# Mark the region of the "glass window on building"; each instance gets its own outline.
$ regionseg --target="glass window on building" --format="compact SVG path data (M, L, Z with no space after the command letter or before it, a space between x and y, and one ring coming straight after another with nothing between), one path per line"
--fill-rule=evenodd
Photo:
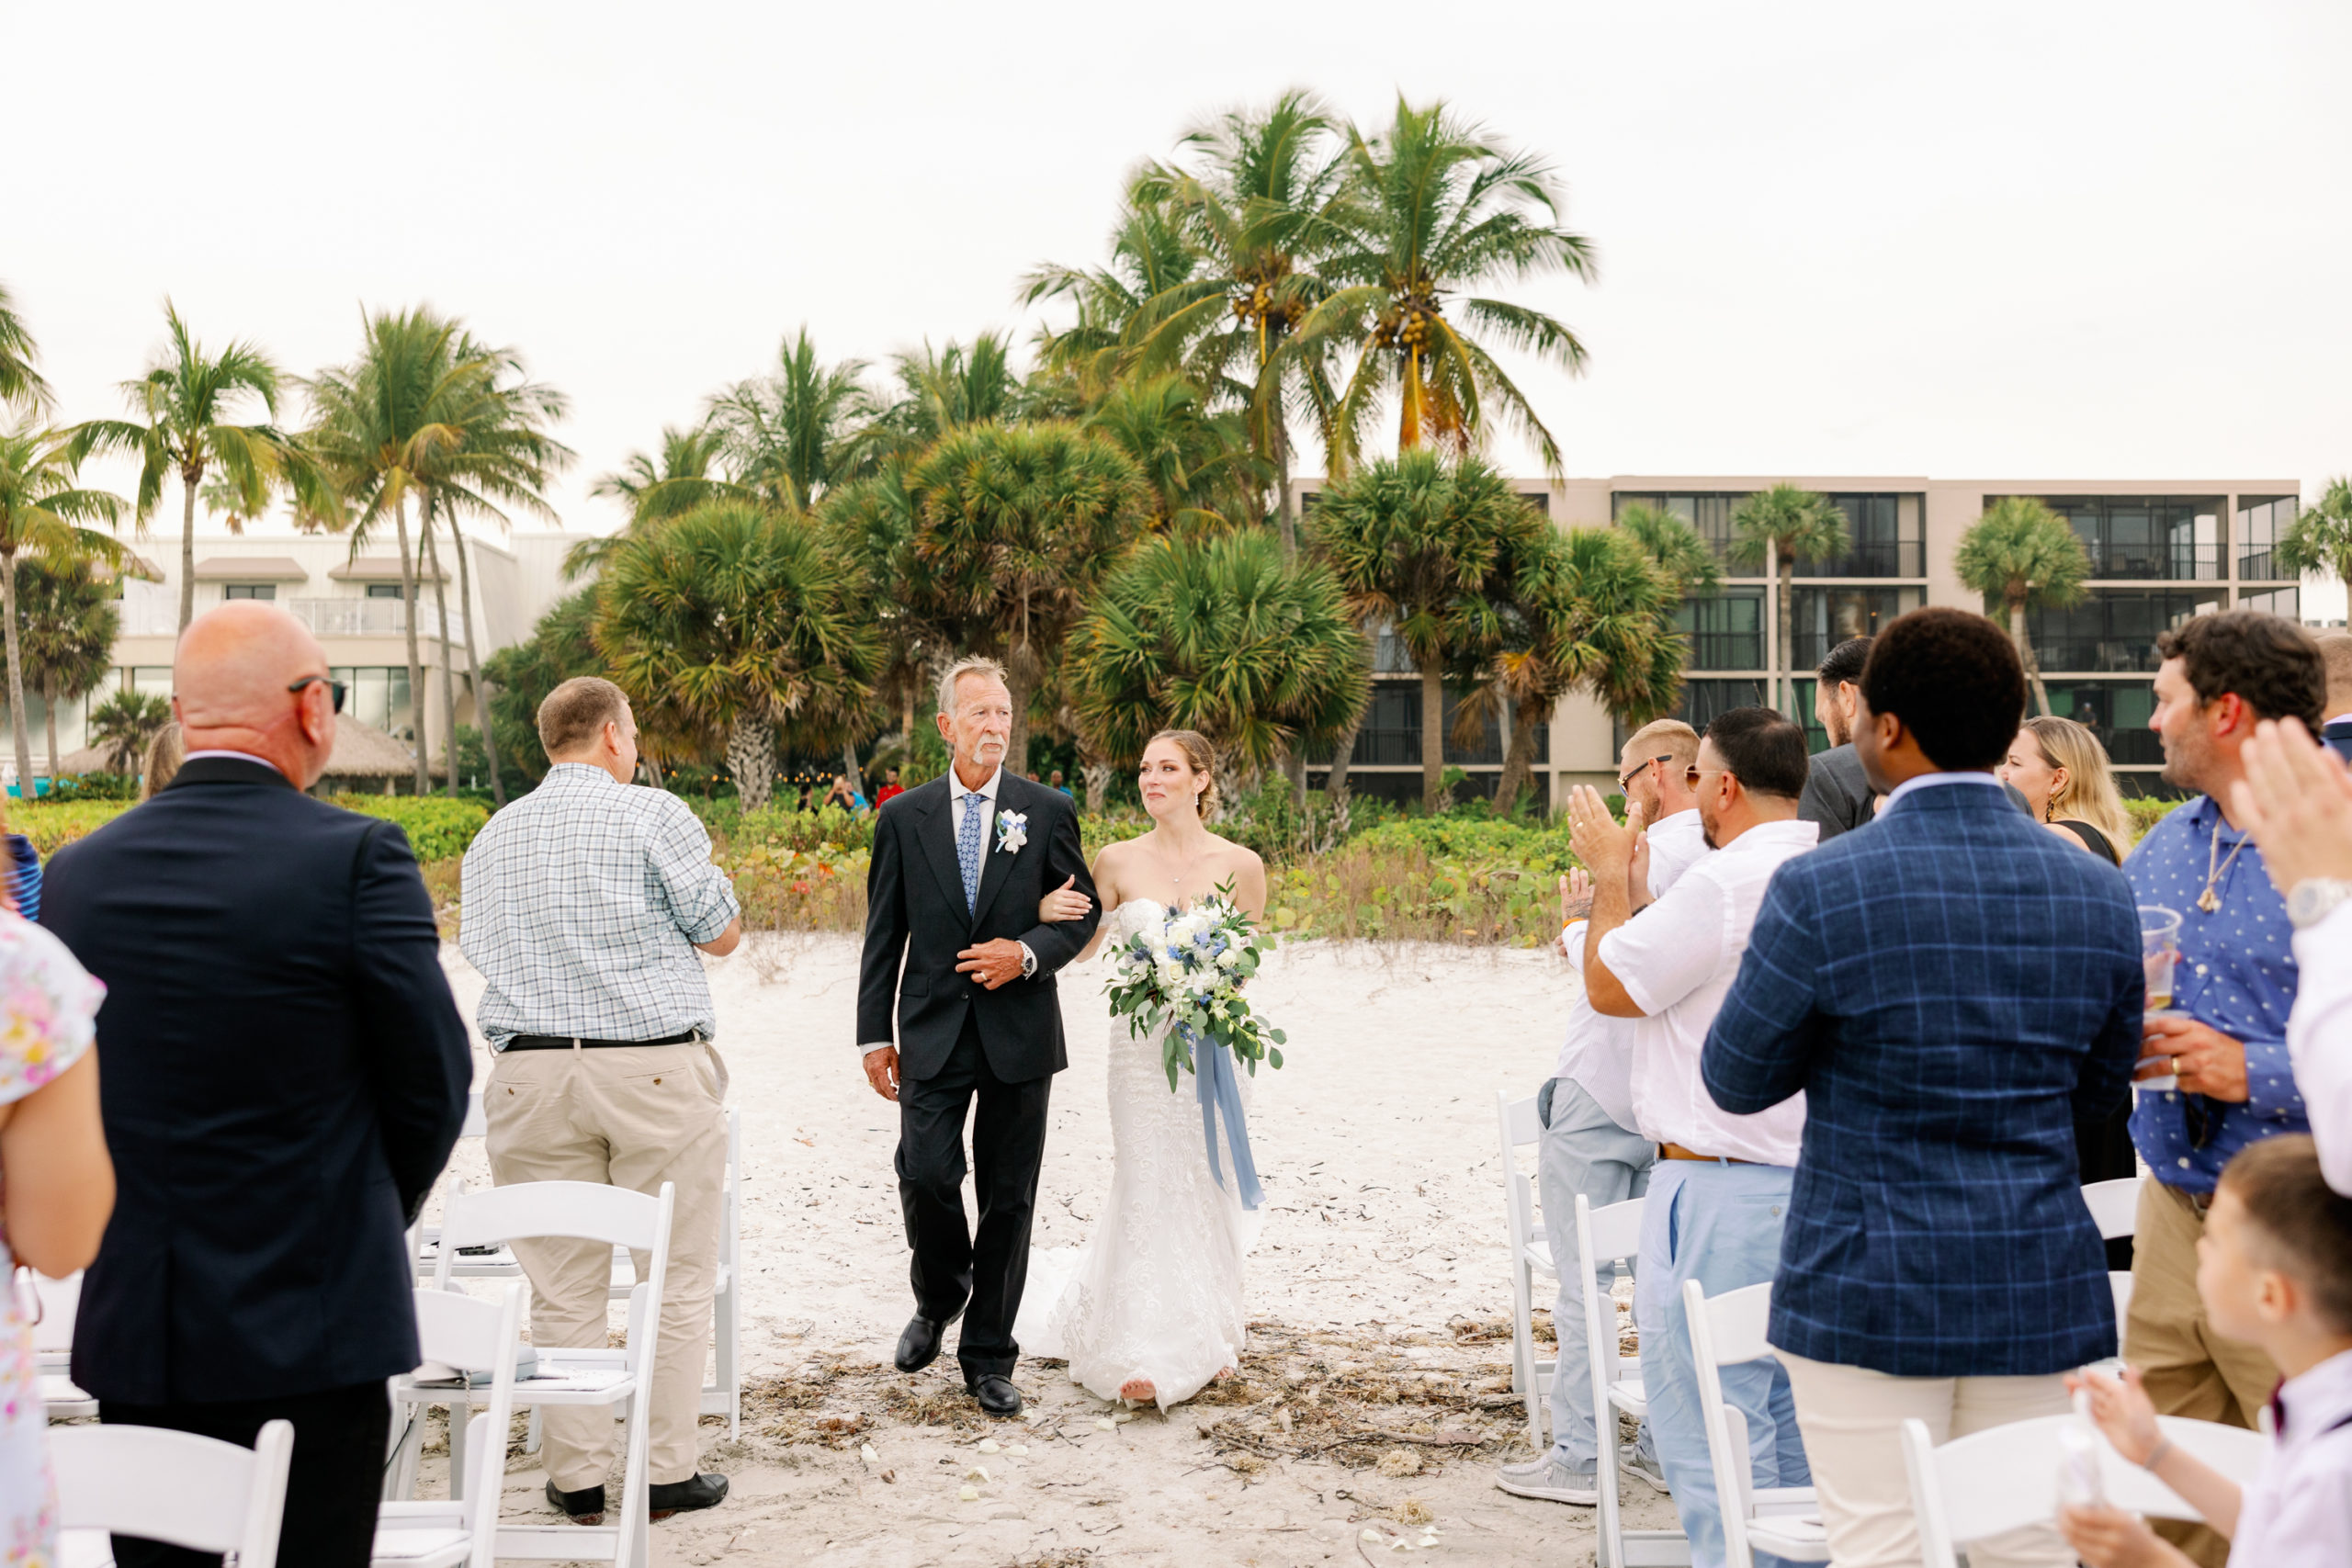
M2222 606L2214 591L2114 590L2095 588L2080 604L2062 608L2040 607L2027 612L2027 634L2043 671L2154 671L2160 662L2155 649L2156 635L2197 615L2214 612Z
M173 671L170 666L155 667L134 667L130 670L129 689L141 694L159 696L168 700L174 691Z
M2237 575L2243 579L2274 579L2282 575L2273 564L2272 556L2276 544L2298 514L2299 498L2290 495L2278 497L2240 497L2233 538L2237 558Z
M1676 625L1690 645L1685 667L1693 670L1757 670L1764 668L1764 590L1734 588L1708 596L1686 599L1676 612Z
M1816 706L1819 682L1817 678L1794 678L1791 683L1794 702L1796 720L1804 729L1809 752L1816 755L1832 748L1826 726L1821 722Z
M340 667L331 670L332 677L348 687L344 710L359 723L405 739L413 737L414 721L408 671L405 666L388 667Z
M1680 704L1670 716L1683 719L1702 734L1713 718L1734 707L1751 705L1769 705L1765 682L1760 680L1744 679L1701 678L1685 680Z
M1711 546L1719 558L1727 555L1732 538L1731 511L1745 496L1745 492L1719 492L1676 494L1620 492L1612 495L1612 518L1630 504L1643 504L1689 522Z
M277 585L273 583L228 583L223 586L223 600L246 600L275 601Z
M1889 620L1921 606L1925 590L1917 588L1799 588L1792 590L1792 605L1794 626L1792 640L1792 667L1800 670L1816 668L1832 649L1854 637L1875 636Z
M1924 525L1921 498L1916 494L1832 493L1827 499L1846 518L1850 542L1847 553L1830 560L1798 562L1795 575L1816 577L1917 577L1925 574Z
M1448 691L1442 697L1445 730L1442 759L1444 763L1466 766L1498 765L1504 761L1504 743L1499 712L1490 713L1486 720L1483 732L1477 744L1469 748L1457 744L1453 728L1459 713L1459 700L1454 693Z
M1351 766L1418 765L1420 761L1419 686L1393 681L1374 682L1369 702L1351 755ZM1311 750L1309 764L1328 768L1332 759L1332 749L1328 745Z
M2157 736L2148 727L2154 705L2153 682L2098 682L2045 680L2053 714L2072 718L2090 728L2106 750L2111 762L2119 766L2162 764L2164 758Z
M1549 490L1539 490L1521 492L1521 498L1527 502L1538 512L1548 517L1551 496Z
M1372 669L1374 674L1418 674L1418 670L1409 653L1391 625L1383 622L1374 628Z
M2238 606L2280 616L2290 621L2300 622L2300 593L2297 588L2288 587L2265 592L2241 592Z
M366 597L372 599L387 599L400 601L405 598L403 587L400 582L385 583L368 583L366 589Z
M2041 497L2051 509L2067 519L2090 556L2093 580L2218 581L2222 578L2220 536L2221 497Z

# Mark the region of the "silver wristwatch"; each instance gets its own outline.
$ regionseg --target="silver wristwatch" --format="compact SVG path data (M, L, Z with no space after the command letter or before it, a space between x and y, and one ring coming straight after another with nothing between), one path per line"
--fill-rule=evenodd
M2299 930L2310 927L2322 919L2352 896L2352 881L2325 878L2306 878L2293 886L2285 901L2291 924Z

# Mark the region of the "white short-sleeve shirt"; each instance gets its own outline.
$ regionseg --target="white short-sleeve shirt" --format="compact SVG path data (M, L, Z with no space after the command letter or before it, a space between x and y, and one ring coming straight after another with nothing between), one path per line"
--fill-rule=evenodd
M1570 1009L1566 1036L1554 1077L1571 1078L1585 1088L1603 1111L1623 1127L1634 1126L1630 1081L1634 1021L1611 1018L1597 1012L1581 991ZM1647 887L1652 899L1661 898L1689 867L1708 853L1698 812L1690 808L1661 819L1645 831L1650 852ZM1562 938L1563 950L1580 968L1585 944L1585 923L1578 920L1568 925Z

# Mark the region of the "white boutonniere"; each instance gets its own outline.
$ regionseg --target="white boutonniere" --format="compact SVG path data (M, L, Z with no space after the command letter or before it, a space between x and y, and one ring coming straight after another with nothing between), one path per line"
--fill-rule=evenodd
M1000 852L1018 852L1026 843L1026 818L1024 813L1001 812L997 818L997 848Z

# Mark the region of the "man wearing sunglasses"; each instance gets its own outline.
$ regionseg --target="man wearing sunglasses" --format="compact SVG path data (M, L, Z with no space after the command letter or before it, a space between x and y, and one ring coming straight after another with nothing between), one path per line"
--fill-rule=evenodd
M359 1568L370 1559L389 1416L383 1380L415 1367L419 1354L404 1235L461 1129L472 1065L466 1034L441 966L433 908L401 829L309 797L334 747L336 691L320 644L293 616L267 603L238 600L197 618L181 638L173 671L187 756L166 787L51 860L43 921L108 988L101 1013L105 1129L120 1185L119 1201L81 1295L74 1378L98 1398L102 1420L186 1430L249 1446L266 1420L288 1418L296 1428L279 1560ZM118 1538L114 1560L127 1565L185 1560L177 1549Z

